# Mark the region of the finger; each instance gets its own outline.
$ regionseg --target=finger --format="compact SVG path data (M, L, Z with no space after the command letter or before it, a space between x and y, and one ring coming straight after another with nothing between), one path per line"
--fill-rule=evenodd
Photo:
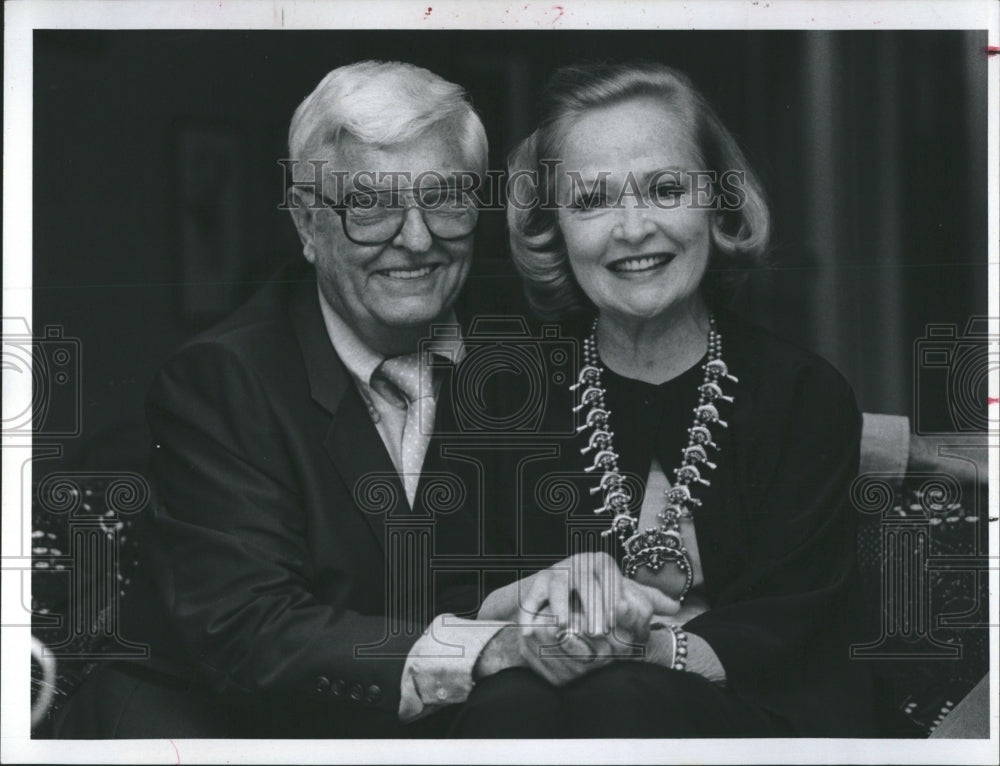
M613 572L608 572L608 579L605 583L603 591L605 598L605 616L604 633L609 633L613 630L617 619L617 612L626 596L623 583L624 579L616 567Z
M576 597L574 617L574 632L585 633L591 632L591 624L595 610L594 597L597 589L595 579L586 557L578 557L575 562L573 577L573 586Z
M632 587L625 589L622 600L616 611L616 621L613 633L613 639L620 644L631 647L644 643L648 634L650 622L653 612L650 599Z
M580 666L582 670L588 671L597 667L611 657L612 651L606 636L589 637L581 635L570 636L565 645L565 654L576 666Z
M586 589L582 599L585 606L584 622L587 634L593 636L609 631L612 621L611 611L616 595L618 570L613 558L604 553L588 553L580 556L581 578L581 587Z
M639 593L649 599L654 614L667 615L672 615L680 611L681 606L680 602L675 599L668 596L655 587L632 582L631 586Z
M615 611L619 602L623 595L623 577L614 558L606 553L595 554L594 561L595 572L600 583L603 614L602 628L605 633L612 631L615 620Z
M554 624L566 628L570 623L570 573L565 569L553 570L552 575L548 580L548 611L555 616Z
M573 667L573 663L553 648L553 629L549 627L541 627L536 631L525 637L521 645L521 655L530 668L550 683L557 685L562 685L578 675L581 671Z
M530 614L536 614L541 611L543 603L548 600L549 584L551 577L551 573L548 569L537 575L523 592L519 593L519 607L521 611Z
M550 683L557 684L561 683L561 677L556 671L560 669L558 663L550 662L540 656L539 648L537 644L527 640L520 648L520 653L522 658L529 668Z
M558 654L554 658L546 657L553 660L551 666L554 673L558 675L563 683L586 674L610 660L608 649L602 650L591 646L589 640L580 635L568 634L559 648Z

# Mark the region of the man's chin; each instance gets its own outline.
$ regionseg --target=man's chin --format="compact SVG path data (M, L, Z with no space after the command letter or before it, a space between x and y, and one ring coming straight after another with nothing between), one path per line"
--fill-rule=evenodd
M447 317L450 312L450 308L436 300L401 299L393 304L390 310L380 313L380 319L385 326L404 332L420 330L424 330L431 324Z

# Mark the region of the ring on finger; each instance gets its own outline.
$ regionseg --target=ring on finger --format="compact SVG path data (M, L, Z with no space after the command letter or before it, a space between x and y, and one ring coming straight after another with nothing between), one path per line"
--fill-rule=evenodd
M595 648L585 635L574 633L573 636L580 645L581 643L586 650L584 653L569 655L575 660L583 664L589 664L593 662L597 659L598 654Z

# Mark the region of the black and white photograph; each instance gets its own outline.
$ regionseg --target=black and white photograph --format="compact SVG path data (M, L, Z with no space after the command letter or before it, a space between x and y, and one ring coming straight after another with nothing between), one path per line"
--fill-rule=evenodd
M988 1L943 2L583 2L541 5L494 2L78 2L14 0L5 4L3 414L2 760L16 762L998 763L997 473L1000 396L998 125L1000 7Z

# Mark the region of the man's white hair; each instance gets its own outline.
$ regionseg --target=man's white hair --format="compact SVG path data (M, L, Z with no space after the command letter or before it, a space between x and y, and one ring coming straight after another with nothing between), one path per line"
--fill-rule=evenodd
M485 130L464 89L423 68L400 62L363 61L331 70L294 112L289 131L290 158L295 161L294 180L312 178L312 170L306 161L325 158L322 151L331 144L335 146L345 133L364 143L392 145L413 140L435 125L451 129L464 158L472 168L486 171L488 145Z

